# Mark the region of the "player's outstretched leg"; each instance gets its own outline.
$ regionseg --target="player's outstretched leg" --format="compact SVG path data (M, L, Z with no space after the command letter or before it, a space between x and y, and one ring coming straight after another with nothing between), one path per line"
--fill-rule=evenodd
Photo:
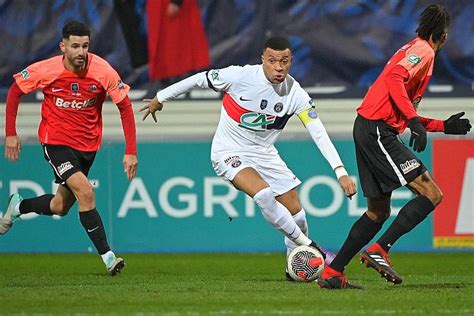
M402 278L400 274L393 269L393 266L389 258L388 254L378 243L374 243L374 244L367 248L361 255L361 263L363 263L368 267L375 269L380 275L388 281L393 283L398 284L402 283Z
M8 232L12 226L14 222L20 219L19 204L21 203L22 199L22 197L17 193L15 193L10 196L7 208L3 215L3 216L0 222L0 234L4 234Z
M363 289L361 286L349 283L345 274L341 272L335 270L328 265L324 269L321 277L317 279L318 284L321 288L328 289Z

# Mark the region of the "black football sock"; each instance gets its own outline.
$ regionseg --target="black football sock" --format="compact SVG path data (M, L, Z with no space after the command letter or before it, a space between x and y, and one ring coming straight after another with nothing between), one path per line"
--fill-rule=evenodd
M19 210L20 214L25 214L33 212L42 215L52 216L53 214L50 208L50 203L54 196L53 194L46 194L41 196L33 198L27 199L23 199L19 206Z
M410 231L421 222L434 210L434 206L430 199L425 196L420 195L407 203L400 211L395 219L384 234L380 238L377 242L384 250L388 252L393 244L402 236Z
M365 212L353 225L342 247L330 265L333 269L337 271L342 272L350 261L361 249L364 246L375 236L382 227L384 223L377 223L371 220Z
M95 208L91 210L84 212L79 212L79 215L81 223L85 229L90 239L93 243L97 250L100 255L104 254L110 250L107 240L104 227L99 213Z

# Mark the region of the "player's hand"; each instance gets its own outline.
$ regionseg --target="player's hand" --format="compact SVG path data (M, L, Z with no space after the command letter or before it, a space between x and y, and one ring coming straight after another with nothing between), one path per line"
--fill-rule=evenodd
M451 116L446 120L444 122L444 133L446 134L459 135L463 135L467 134L470 130L472 126L471 125L469 119L465 118L461 119L461 118L465 113L466 112L461 112Z
M6 136L5 139L5 157L9 160L13 162L18 161L21 150L21 141L19 135L14 135L16 136Z
M124 172L126 173L128 180L132 180L135 177L138 163L136 155L125 154L123 158L123 164Z
M350 200L354 194L355 195L357 191L356 186L352 178L347 175L344 175L339 178L339 182L346 196L347 196Z
M156 97L152 99L146 99L142 100L147 104L138 110L141 112L145 111L142 120L143 121L147 118L149 114L151 114L154 121L157 122L155 111L161 111L163 107L163 104L159 102L157 98Z
M409 146L414 148L413 149L417 152L421 152L425 150L427 143L427 135L425 127L422 125L418 117L413 117L408 123L408 127L409 127L411 131L411 135L409 143Z

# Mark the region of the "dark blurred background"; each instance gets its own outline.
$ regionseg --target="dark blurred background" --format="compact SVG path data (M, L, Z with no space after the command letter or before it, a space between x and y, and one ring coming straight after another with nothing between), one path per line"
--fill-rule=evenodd
M305 87L315 87L312 94L318 94L318 88L332 87L332 97L361 97L380 72L388 58L403 44L414 37L420 12L432 1L352 1L334 0L330 1L290 0L183 0L195 2L199 10L208 44L210 63L209 67L218 68L234 64L259 63L263 43L266 37L273 35L282 35L290 37L295 57L291 73ZM118 70L124 81L131 85L133 89L147 89L154 91L180 77L160 81L150 77L150 65L157 62L158 58L148 61L149 29L160 21L148 21L148 10L163 0L115 0L83 0L79 1L61 0L30 1L26 0L0 0L0 36L3 46L0 52L0 100L4 101L6 93L12 81L12 75L33 62L61 53L58 48L62 26L69 20L76 19L88 24L92 28L91 51L105 58ZM428 95L441 91L443 97L473 96L474 68L474 1L437 1L447 7L451 15L451 23L446 48L438 55L431 86L439 85L444 88L428 90ZM164 62L172 65L181 62L179 58L167 58ZM188 41L179 34L174 39ZM189 28L188 33L192 36L195 30Z

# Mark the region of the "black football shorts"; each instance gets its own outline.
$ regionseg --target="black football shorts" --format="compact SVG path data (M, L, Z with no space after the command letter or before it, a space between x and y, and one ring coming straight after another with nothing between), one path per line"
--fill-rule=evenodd
M421 161L415 154L398 139L398 132L383 121L379 120L370 120L358 115L354 124L353 132L359 176L364 196L374 198L381 197L402 186L406 185L425 172L426 168Z
M66 180L73 174L80 171L87 176L96 156L96 152L85 152L76 150L68 146L60 145L56 145L42 144L45 159L46 159L52 168L55 176L56 181L54 181L67 187Z

